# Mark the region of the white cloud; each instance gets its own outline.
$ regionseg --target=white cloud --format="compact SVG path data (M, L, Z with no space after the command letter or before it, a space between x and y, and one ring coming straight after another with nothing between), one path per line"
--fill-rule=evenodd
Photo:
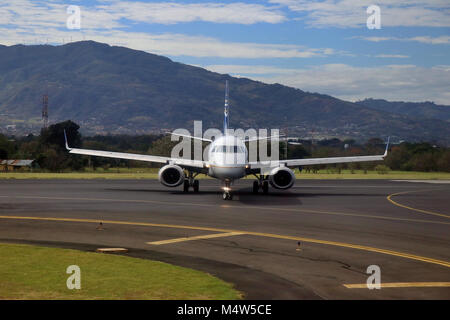
M283 13L273 7L270 7L258 4L249 4L241 2L221 3L198 3L184 4L173 2L166 2L152 3L125 1L113 1L107 5L98 6L97 9L118 18L125 18L133 21L150 23L169 24L184 22L203 21L218 23L253 24L261 22L266 23L279 23L285 21L286 19Z
M306 16L300 18L305 20L308 25L315 27L338 27L345 28L349 27L353 28L365 26L368 17L366 10L370 5L375 4L381 8L381 27L405 26L410 27L414 26L439 27L450 27L450 6L448 0L411 0L407 1L385 0L326 0L322 1L314 0L268 0L272 3L287 6L290 10Z
M294 45L265 44L233 42L224 42L214 38L197 36L190 36L179 34L166 34L158 35L124 32L112 32L105 36L93 35L97 40L111 43L111 42L132 48L165 55L178 56L207 57L236 58L245 58L249 59L260 58L306 58L324 56L333 52L328 49L312 49Z
M126 27L122 19L126 19L132 23L146 23L171 24L187 22L202 21L216 23L248 24L263 23L281 23L287 19L282 12L272 6L266 6L258 4L249 4L240 2L222 3L198 3L184 4L173 2L156 2L151 3L131 1L102 1L97 5L84 7L83 2L54 1L32 0L16 0L0 4L0 24L11 25L18 25L58 27L64 27L68 16L66 10L69 5L79 5L81 9L82 23L82 29L106 29Z
M291 75L294 71L295 73L295 69L289 69L263 65L209 65L204 67L208 69L208 70L224 74L230 73L231 74L263 75L276 74L276 75L285 74Z
M19 0L8 2L0 5L0 25L5 25L14 28L28 29L29 33L33 33L35 29L54 28L66 29L66 22L69 16L66 10L70 4L80 5L81 7L81 23L82 29L109 29L123 27L123 25L119 22L120 18L115 16L110 13L86 8L82 6L78 3L68 2L43 1Z
M417 42L436 45L439 44L450 44L450 36L441 36L437 37L423 36L418 36L414 37L405 38L395 37L351 37L354 39L359 39L373 42L390 41L398 41L413 42Z
M91 40L116 45L128 47L134 49L162 55L177 56L206 57L235 58L257 59L258 58L300 58L323 57L334 54L341 54L331 49L327 48L321 49L309 48L297 45L267 44L236 42L226 42L211 37L193 36L167 33L165 34L156 34L132 32L128 32L116 30L106 31L98 31L88 30L84 32L69 32L53 28L46 28L43 30L35 30L31 34L28 29L23 28L14 30L0 27L0 32L2 35L1 44L7 45L11 45L19 43L34 44L50 43L61 44L62 40L66 42L70 41Z
M377 58L409 58L409 56L408 55L392 54L379 54L374 56Z
M221 41L212 37L194 36L170 33L159 34L138 32L129 32L128 26L124 24L123 18L133 22L149 22L169 24L181 22L204 21L219 23L251 24L260 22L277 23L282 21L286 18L280 13L272 8L257 4L248 4L240 2L220 3L201 3L183 4L172 2L147 3L143 2L101 1L99 5L91 7L81 7L81 31L71 31L66 28L66 21L69 15L65 12L69 4L62 4L61 0L49 1L42 1L19 0L0 4L0 31L2 35L1 43L8 45L20 43L58 43L88 39L115 45L120 45L163 55L178 56L236 58L305 58L325 56L336 54L333 49L328 48L318 49L309 48L297 45L270 44L263 44L247 42L233 42Z
M438 103L450 105L450 66L446 65L435 66L430 68L421 67L413 65L392 65L372 67L355 67L344 64L328 64L320 66L316 66L300 69L288 69L262 65L258 66L240 65L210 65L205 67L212 71L234 75L244 76L269 83L280 83L307 91L328 94L342 99L353 101L370 97L392 100L415 101L434 101Z

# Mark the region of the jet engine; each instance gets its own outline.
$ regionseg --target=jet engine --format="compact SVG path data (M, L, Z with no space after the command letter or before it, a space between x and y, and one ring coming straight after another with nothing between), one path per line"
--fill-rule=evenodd
M295 176L292 170L286 167L279 167L272 170L269 176L269 181L272 186L273 187L277 189L284 189L282 190L288 189L292 187L295 181Z
M185 178L185 175L183 170L180 166L176 165L166 165L159 170L158 177L161 184L168 187L176 187L180 185L184 182Z

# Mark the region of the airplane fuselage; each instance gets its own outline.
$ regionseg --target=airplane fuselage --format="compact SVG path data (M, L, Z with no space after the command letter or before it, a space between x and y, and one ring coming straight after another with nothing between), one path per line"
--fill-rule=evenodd
M209 170L208 175L223 181L231 181L242 178L246 175L246 171L248 155L248 151L245 144L241 139L234 136L227 135L220 137L211 143L208 154Z

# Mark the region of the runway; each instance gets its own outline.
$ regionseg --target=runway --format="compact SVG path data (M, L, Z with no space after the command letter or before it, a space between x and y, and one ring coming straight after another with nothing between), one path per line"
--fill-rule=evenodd
M450 184L375 180L301 180L289 191L270 190L268 195L254 195L251 191L252 180L242 180L234 186L235 193L232 201L222 201L219 182L212 180L200 180L200 193L182 193L181 188L167 189L154 180L0 180L0 242L22 242L88 250L104 247L124 247L130 250L127 255L158 260L207 272L233 284L249 299L450 299ZM365 284L369 275L365 271L372 265L380 266L381 274L381 289L369 290Z

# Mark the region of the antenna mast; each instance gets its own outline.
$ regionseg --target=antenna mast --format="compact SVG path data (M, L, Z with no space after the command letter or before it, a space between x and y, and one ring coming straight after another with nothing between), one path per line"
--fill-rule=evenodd
M48 126L48 94L44 94L43 97L42 117L43 124L43 128L46 129Z

